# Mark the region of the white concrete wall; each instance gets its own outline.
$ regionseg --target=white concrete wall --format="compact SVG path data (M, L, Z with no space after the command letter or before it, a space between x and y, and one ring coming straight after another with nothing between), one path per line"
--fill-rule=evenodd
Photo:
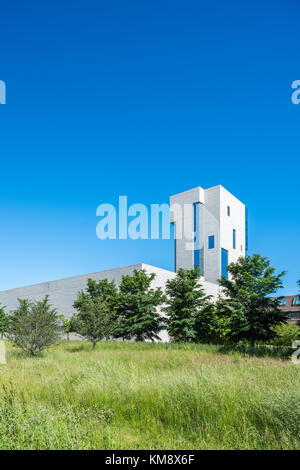
M203 227L205 242L205 253L204 272L205 280L209 282L214 282L216 283L220 276L220 204L220 186L205 190L205 223ZM212 249L208 249L208 236L215 236L215 247Z
M139 270L144 269L148 272L153 272L157 275L153 283L153 287L160 287L164 288L166 280L173 277L174 273L163 269L157 268L148 265L142 264L138 264L79 276L27 286L0 292L0 303L6 306L7 311L14 310L18 305L18 298L22 299L39 300L43 299L45 295L49 295L50 303L57 309L59 314L63 314L68 318L74 313L73 304L77 297L77 293L81 290L86 289L88 278L96 280L107 278L109 281L114 280L118 287L123 275L132 274L135 269Z
M194 265L193 239L194 235L194 219L193 204L196 202L204 203L204 189L198 187L170 197L170 222L175 224L174 234L180 238L176 238L176 271L179 268L188 269L192 269Z
M245 256L245 205L224 188L220 186L220 246L228 251L228 260L229 264L237 261L239 257ZM233 229L236 229L236 249L233 249ZM230 216L227 215L227 206L230 206Z
M175 195L170 198L170 205L176 205L181 207L181 212L176 213L176 211L171 212L171 222L175 223L175 231L178 227L183 226L183 238L176 240L176 268L192 269L194 266L194 249L187 249L187 245L194 248L193 238L194 232L194 219L193 204L200 201L199 210L199 223L200 235L199 240L200 260L202 259L203 263L200 262L200 268L204 276L205 281L216 284L221 274L221 248L228 250L228 263L236 261L241 256L245 256L245 205L220 185L205 190L199 187L189 191ZM208 237L212 235L215 237L215 246L212 250L208 248ZM233 248L233 229L236 229L236 249ZM230 216L227 215L227 206L230 206ZM186 211L187 205L190 205L190 211Z

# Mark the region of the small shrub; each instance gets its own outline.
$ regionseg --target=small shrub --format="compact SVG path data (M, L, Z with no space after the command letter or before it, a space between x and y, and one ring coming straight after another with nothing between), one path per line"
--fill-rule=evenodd
M284 323L280 325L279 325L274 328L274 332L276 333L277 337L276 337L272 340L271 344L275 346L284 346L291 347L293 342L299 338L300 328L296 325L289 323Z

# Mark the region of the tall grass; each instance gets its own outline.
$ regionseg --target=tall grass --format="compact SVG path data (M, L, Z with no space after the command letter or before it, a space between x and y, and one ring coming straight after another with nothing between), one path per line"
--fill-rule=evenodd
M300 367L287 360L267 357L252 357L244 351L223 351L215 346L109 342L100 343L93 352L90 344L82 342L66 342L52 348L41 357L32 359L10 346L8 350L8 364L0 367L0 449L300 449Z

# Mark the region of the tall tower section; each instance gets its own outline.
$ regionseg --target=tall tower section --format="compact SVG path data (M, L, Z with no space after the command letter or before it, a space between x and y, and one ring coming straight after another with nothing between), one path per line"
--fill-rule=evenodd
M206 189L199 187L171 196L170 201L170 220L174 227L175 249L175 272L180 268L191 269L195 267L199 268L205 281L217 283L221 275L227 277L227 265L246 255L246 206L222 186L217 186Z

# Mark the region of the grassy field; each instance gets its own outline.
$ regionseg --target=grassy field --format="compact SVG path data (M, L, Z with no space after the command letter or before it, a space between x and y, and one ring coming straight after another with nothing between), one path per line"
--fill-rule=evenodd
M0 365L0 449L300 449L300 367L290 361L264 357L245 357L237 352L224 354L212 346L109 342L98 344L96 350L92 352L90 344L81 342L65 342L52 348L41 357L32 359L8 345L8 365Z

